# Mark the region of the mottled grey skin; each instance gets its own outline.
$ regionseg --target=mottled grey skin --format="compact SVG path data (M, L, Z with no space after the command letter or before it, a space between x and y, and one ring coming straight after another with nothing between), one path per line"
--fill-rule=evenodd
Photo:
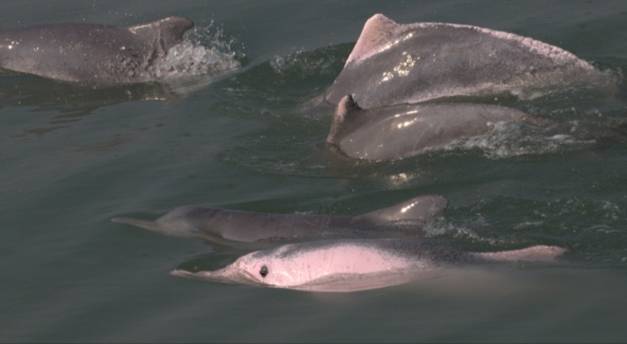
M184 33L193 27L193 22L187 19L178 17L168 17L157 21L129 27L79 23L51 24L0 32L0 68L63 81L108 85L141 82L152 80L151 67L166 55L169 48L181 42Z
M439 98L461 96L481 96L505 93L531 97L537 91L578 86L594 87L600 83L607 86L614 85L616 79L608 73L600 72L591 65L563 49L522 36L473 26L444 23L429 23L399 24L378 13L368 20L343 69L325 95L325 101L336 105L345 94L353 94L357 102L364 108L370 108L398 104L422 102Z
M112 222L129 224L171 236L198 238L214 243L230 246L239 243L277 243L329 238L365 237L372 236L377 237L407 234L407 229L414 236L426 222L442 213L446 206L446 199L436 195L417 197L393 206L357 216L341 216L290 214L270 214L215 208L189 206L177 208L154 221L149 221L127 218L113 218Z
M365 110L359 107L351 96L345 96L338 104L327 141L348 157L377 161L382 160L400 159L444 147L463 139L486 134L493 130L495 124L501 122L522 122L539 123L539 120L520 111L502 106L465 103L433 103L410 105L399 105Z

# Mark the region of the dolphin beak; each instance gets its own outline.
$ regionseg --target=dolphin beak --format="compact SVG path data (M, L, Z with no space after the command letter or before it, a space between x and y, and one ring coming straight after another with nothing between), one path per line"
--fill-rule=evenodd
M241 284L255 285L260 284L251 275L244 271L238 270L230 265L221 269L213 270L208 270L195 272L179 269L172 270L170 273L172 276L203 280L221 283L234 284L240 283Z

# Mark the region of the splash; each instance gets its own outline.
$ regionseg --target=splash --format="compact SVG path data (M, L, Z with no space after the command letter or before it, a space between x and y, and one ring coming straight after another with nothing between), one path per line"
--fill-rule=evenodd
M306 51L303 49L296 50L286 55L276 55L270 59L269 64L273 71L277 74L284 76L288 75L292 77L306 78L324 76L333 77L338 73L344 60L338 51L342 51L343 46L334 46L321 48L311 51Z
M515 82L515 87L509 92L514 96L522 100L531 101L543 98L578 93L582 95L589 93L596 94L600 96L614 96L619 90L620 85L623 81L624 77L621 69L607 69L603 70L594 68L587 70L580 70L570 67L543 74L528 76L531 81L527 80L522 80ZM529 88L529 84L538 86Z
M470 244L483 245L487 245L491 247L495 247L516 244L521 244L520 240L504 238L499 238L492 236L485 236L481 235L467 224L460 224L444 218L440 218L428 223L423 229L427 238L447 237L465 242Z
M237 45L235 39L227 37L222 28L215 25L213 21L204 27L196 27L187 34L184 41L170 48L166 56L155 65L150 72L153 80L170 81L180 79L201 77L214 80L240 68L241 64L240 60L244 57L241 46Z
M457 208L447 215L447 219L430 229L432 235L447 235L474 243L482 243L472 234L477 233L479 238L498 238L497 245L511 243L558 244L558 246L568 246L572 248L573 258L581 262L586 261L599 263L626 264L627 250L622 244L627 238L625 230L626 208L621 196L609 198L587 195L560 198L534 199L501 196L482 200L468 207ZM472 228L468 234L464 228Z
M302 60L305 53L303 49L299 49L285 56L277 55L273 56L269 62L270 66L273 70L275 72L279 74L283 74L287 72L288 69L293 68L301 63L301 59Z
M564 149L574 149L586 145L594 144L596 140L578 138L574 133L578 124L577 122L573 122L571 127L562 132L555 132L551 130L508 122L497 122L490 133L461 140L456 141L444 147L443 150L468 150L479 149L487 158L494 159L499 159L527 155L554 153Z

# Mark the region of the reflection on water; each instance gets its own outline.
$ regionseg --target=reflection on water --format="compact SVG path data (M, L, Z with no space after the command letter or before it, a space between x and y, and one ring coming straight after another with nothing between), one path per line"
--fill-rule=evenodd
M42 79L34 76L14 75L0 76L0 108L23 107L30 108L33 113L53 113L45 127L35 127L26 130L23 135L43 135L51 131L68 127L71 123L79 120L84 116L88 115L100 108L126 102L137 101L165 101L179 99L185 95L177 93L164 84L139 84L105 88L94 88L68 83Z

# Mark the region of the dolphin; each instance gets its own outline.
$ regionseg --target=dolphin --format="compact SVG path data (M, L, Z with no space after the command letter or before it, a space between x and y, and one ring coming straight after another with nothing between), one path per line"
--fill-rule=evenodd
M184 33L194 26L191 20L179 17L168 17L159 20L128 27L81 23L67 23L42 25L0 32L0 68L12 71L37 75L41 77L65 81L101 85L124 84L155 80L150 70L158 61L166 56L169 49L182 41Z
M377 161L384 160L399 159L438 149L467 138L483 135L494 129L496 124L516 122L534 124L543 124L542 120L515 109L496 105L465 103L432 103L400 105L368 109L362 109L349 94L342 98L338 104L326 142L348 157Z
M423 240L387 239L343 239L316 241L283 245L272 249L255 251L240 257L225 267L214 270L193 272L181 269L172 270L171 275L228 283L235 283L268 287L318 292L349 292L379 288L396 285L431 276L447 268L472 264L505 262L546 263L552 262L567 250L559 247L539 245L516 250L493 252L464 252L440 243Z
M407 24L399 24L381 14L377 14L368 19L342 70L323 97L329 103L336 106L345 94L353 94L357 103L366 108L408 103L417 103L440 98L466 96L480 97L508 93L524 98L530 98L543 91L573 87L615 86L616 80L612 73L599 71L589 63L562 49L527 37L470 25L430 22Z
M211 243L226 246L240 247L242 243L246 244L283 243L288 242L329 238L372 237L417 234L416 229L421 228L429 221L442 214L447 204L446 198L438 195L425 195L410 199L392 206L356 216L336 216L305 214L271 214L216 208L189 206L176 208L154 221L150 221L124 217L113 218L112 222L132 225L171 236L202 239Z

